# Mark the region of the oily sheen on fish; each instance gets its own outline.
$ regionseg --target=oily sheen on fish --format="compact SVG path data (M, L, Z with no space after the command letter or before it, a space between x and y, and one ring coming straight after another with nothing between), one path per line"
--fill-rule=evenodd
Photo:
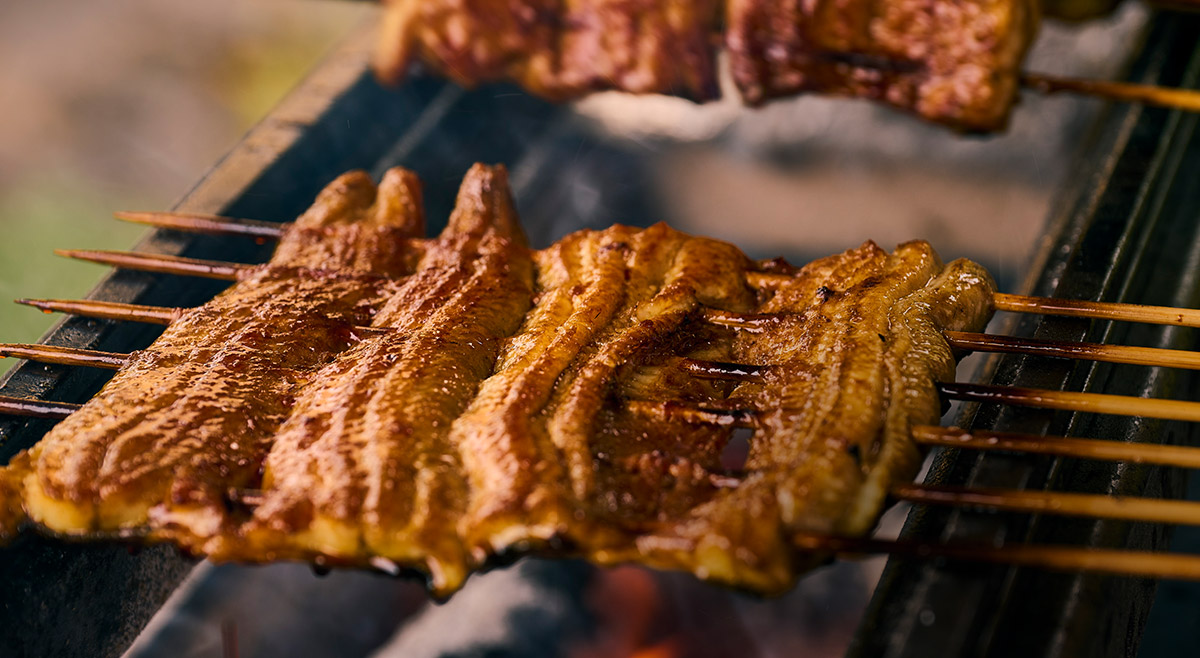
M98 394L7 468L4 477L23 492L25 512L36 522L63 535L126 531L183 541L188 535L207 536L223 531L230 490L256 480L260 465L296 394L324 364L353 343L355 327L369 323L374 311L407 273L414 258L408 241L423 231L419 183L411 172L391 171L379 188L362 172L347 174L334 181L285 233L273 258L200 308L184 311L148 349L132 354L128 362Z
M366 557L381 557L428 570L434 589L457 589L468 573L467 559L455 528L467 504L468 489L460 451L450 440L451 425L475 396L479 383L491 373L503 339L515 331L531 301L534 265L509 195L504 171L478 166L466 175L453 216L441 236L427 245L417 269L375 317L371 327L382 331L337 357L297 399L294 410L279 432L266 461L261 503L245 530L234 540L219 536L209 553L249 560L270 552L362 562Z
M859 535L871 532L892 484L912 480L921 456L909 436L912 425L937 423L942 411L934 383L953 380L955 360L941 332L981 330L991 316L994 285L982 267L961 259L945 266L928 243L914 240L889 252L871 243L795 268L781 261L752 261L733 245L656 225L577 232L540 251L528 248L502 168L478 165L468 172L447 228L436 238L419 238L423 222L416 180L399 169L388 173L378 192L362 176L343 177L289 233L272 260L202 308L187 312L149 349L134 356L100 394L2 472L0 518L9 533L25 517L60 534L144 535L214 559L259 562L287 559L339 565L404 567L426 573L432 591L448 596L475 570L517 555L581 556L600 564L638 562L765 593L779 593L826 557L797 551L790 542L797 533ZM744 465L727 459L736 417L750 432ZM712 363L737 364L751 376L727 377Z

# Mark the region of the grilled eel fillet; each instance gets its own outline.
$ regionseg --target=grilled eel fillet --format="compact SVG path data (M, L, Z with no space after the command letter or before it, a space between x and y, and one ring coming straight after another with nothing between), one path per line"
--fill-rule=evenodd
M227 513L230 491L257 481L260 467L293 398L318 370L355 341L356 327L366 324L416 261L410 242L424 231L419 183L412 173L393 169L378 187L363 172L347 174L334 181L284 234L270 263L253 269L209 303L182 313L148 349L132 354L128 362L96 396L3 470L5 489L23 491L23 514L52 531L69 534L129 532L182 542L219 533ZM6 499L9 521L20 520L9 495ZM12 533L12 522L0 526L0 536Z
M597 90L614 89L643 93L671 93L700 100L715 97L717 90L715 61L709 39L717 14L720 0L395 0L388 3L376 58L376 70L386 81L399 82L414 56L464 86L499 78L513 79L537 95L556 100L567 100Z
M375 317L372 326L385 330L338 357L300 396L266 459L261 505L237 535L217 537L204 553L253 560L266 553L303 558L322 556L354 564L372 555L424 567L436 592L455 590L468 575L466 556L455 529L469 492L462 451L450 438L451 425L475 396L480 383L491 374L503 340L517 329L533 297L534 263L508 193L503 171L475 166L462 186L455 211L441 237L428 246L416 271Z
M138 528L214 559L259 562L286 558L365 566L381 559L427 572L432 590L446 596L493 556L525 553L581 555L601 564L635 561L764 592L780 592L823 557L797 554L788 543L794 532L867 533L876 520L890 483L912 478L920 460L908 429L941 417L934 382L953 378L954 359L940 332L981 329L990 316L994 285L981 267L963 259L944 266L926 242L911 242L889 253L870 243L797 269L776 261L755 263L727 243L688 236L662 225L578 232L539 252L526 248L501 170L478 166L469 173L449 225L439 238L412 246L411 276L388 280L389 292L355 345L329 351L300 378L286 379L271 359L272 374L247 380L248 369L207 373L196 383L185 358L171 371L184 389L207 386L206 392L149 415L117 395L143 395L149 384L135 358L99 396L114 417L71 451L67 434L85 431L74 415L18 462L26 507L34 519L62 533ZM124 433L147 437L146 463L167 458L162 490L204 490L221 504L201 508L155 492L150 512L102 525L95 520L121 487L51 498L41 480L58 481ZM743 469L721 464L733 428L689 411L732 409L755 411L749 455ZM763 366L761 377L742 383L694 377L680 357ZM289 395L266 420L244 423L245 408L278 384L284 380ZM174 426L217 399L229 413L210 416L227 434ZM180 470L174 444L197 445L192 460L223 460L221 469ZM201 438L223 448L255 436L255 453L200 451ZM749 286L746 274L766 269L782 275L767 289ZM733 313L750 324L736 329L713 320L712 313ZM310 331L271 320L276 331ZM235 457L246 459L241 471L225 463ZM63 509L57 518L38 510Z
M703 101L716 96L716 34L722 34L735 83L746 103L758 104L774 98L809 92L871 99L957 129L983 132L1003 129L1017 97L1021 62L1038 29L1038 0L680 0L389 0L375 63L376 72L386 81L399 82L415 58L465 86L496 79L512 79L534 93L553 100L568 100L595 91L614 89L638 93L668 93Z

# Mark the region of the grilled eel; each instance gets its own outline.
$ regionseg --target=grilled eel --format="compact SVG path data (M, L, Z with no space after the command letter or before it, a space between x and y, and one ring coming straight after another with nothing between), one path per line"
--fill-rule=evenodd
M875 2L868 0L700 0L386 0L387 8L374 66L382 80L399 82L415 58L464 86L497 79L512 79L536 94L559 102L602 90L673 94L702 101L716 97L717 42L723 41L737 89L749 105L806 92L871 99L961 131L988 132L1004 129L1018 94L1020 65L1039 27L1038 0L906 0Z
M491 374L503 340L515 331L532 300L534 264L509 194L504 170L475 165L464 180L454 213L440 238L428 245L416 271L375 316L372 326L385 331L360 343L327 366L297 399L266 460L260 505L239 533L220 537L199 551L213 556L255 560L267 553L304 558L321 556L336 562L360 563L372 556L423 568L436 592L458 589L468 573L467 559L454 530L469 491L463 453L449 437L452 424L475 396L479 383Z
M933 382L953 379L954 360L942 330L980 331L990 316L994 285L982 267L963 259L944 266L927 242L910 242L889 253L871 243L796 269L779 261L753 262L730 244L686 235L663 225L578 232L539 252L526 247L501 169L478 166L468 174L451 221L441 236L409 247L411 276L385 279L390 287L355 345L320 336L334 345L299 378L286 379L273 358L262 378L216 370L187 385L206 390L228 413L211 412L210 424L230 429L225 441L255 440L256 453L203 453L199 442L229 447L195 422L178 431L167 421L196 400L145 414L116 395L142 394L131 384L148 381L136 357L99 396L115 416L72 451L64 430L84 432L74 416L17 462L25 505L34 519L62 533L137 528L213 559L256 562L291 559L364 566L391 563L424 571L434 592L446 596L492 558L526 553L582 556L601 564L634 561L766 593L780 592L825 556L798 554L788 540L796 533L866 534L877 520L890 484L913 478L920 457L908 434L913 424L936 422L942 412ZM145 461L170 457L164 489L205 490L217 504L207 508L155 493L150 512L102 525L110 489L59 498L58 520L46 516L42 480L59 481L123 434L145 437L147 445L194 444L193 460L220 460L222 467L188 472L189 462L164 449L147 452ZM745 465L725 464L736 409L753 429ZM701 361L743 363L756 373L740 382L699 376L689 365ZM289 399L249 427L244 411L280 385ZM189 381L195 365L181 358L171 373ZM752 272L774 271L770 286L750 285ZM248 462L239 470L227 464L235 456Z
M710 41L720 0L467 0L389 0L376 56L376 70L382 78L394 83L403 78L412 59L417 58L464 86L499 78L513 79L535 94L560 102L594 91L613 89L642 93L671 93L699 100L714 98L718 90L715 61Z
M813 263L760 297L747 286L743 274L758 267L726 243L685 236L660 225L640 232L618 226L600 233L577 234L539 256L541 297L472 405L454 426L472 484L471 501L459 530L475 557L520 550L565 551L605 564L634 561L763 592L781 592L825 557L796 554L788 540L794 532L865 534L875 523L891 482L911 480L921 460L908 435L912 424L937 421L942 409L933 382L952 380L955 360L940 331L981 329L991 315L992 280L980 266L962 259L944 267L927 242L909 242L890 254L873 244ZM681 407L751 409L758 413L745 467L732 474L721 462L732 428L672 412ZM762 380L723 390L679 371L676 355L762 366ZM763 319L752 331L717 331L701 320L705 308L736 312ZM566 250L579 240L598 241L594 265L571 272Z
M3 470L4 489L23 492L23 509L15 510L12 496L6 496L7 522L0 527L0 536L11 534L23 514L49 530L62 534L131 533L185 543L220 532L226 517L230 491L257 481L261 464L298 391L332 358L355 342L357 327L365 324L414 265L413 239L423 232L419 182L411 172L392 170L378 188L364 172L346 174L324 189L313 206L288 227L269 263L246 272L238 282L201 307L183 311L149 348L135 353L99 393Z

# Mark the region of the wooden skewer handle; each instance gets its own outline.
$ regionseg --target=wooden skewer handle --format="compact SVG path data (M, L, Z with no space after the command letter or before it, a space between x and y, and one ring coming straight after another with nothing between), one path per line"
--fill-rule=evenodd
M1001 293L996 293L993 298L995 309L1004 311L1045 314L1072 317L1128 321L1191 327L1200 327L1200 310L1168 307L1034 297Z
M166 325L175 320L185 309L151 306L89 300L53 300L19 299L17 303L34 307L46 313L58 312L105 319L132 321Z
M959 383L947 384L937 384L941 393L952 399L982 402L994 402L1039 408L1130 416L1138 416L1200 423L1200 402L1159 399L1103 394Z
M113 214L120 220L163 228L220 235L241 235L263 239L279 239L288 225L254 220L236 219L203 214L164 212L138 212L122 211Z
M1013 312L1034 313L1072 317L1128 321L1192 327L1200 328L1200 309L1189 309L1132 304L1063 299L996 293L992 299L996 310ZM705 316L708 321L738 328L754 328L762 326L776 316L765 315L759 316L737 314L720 311L710 311ZM785 274L754 272L747 272L747 282L755 288L775 288L795 278Z
M912 431L913 440L920 445L955 447L983 450L997 450L1135 463L1142 463L1200 469L1200 448L1196 447L1121 442L1117 441L985 431L968 432L960 429L934 426L915 426Z
M1053 341L976 333L947 331L943 335L952 347L964 350L1039 355L1053 357L1139 365L1200 369L1200 352L1131 346Z
M7 396L0 396L0 414L39 418L62 420L78 409L80 405L58 402L15 398Z
M161 273L200 277L231 281L237 280L239 273L252 268L252 266L236 263L188 258L176 256L130 252L91 250L55 250L56 255L121 268Z
M1029 72L1022 75L1022 82L1025 86L1047 94L1062 92L1070 92L1099 97L1110 100L1139 103L1200 113L1200 92L1189 89L1182 89L1115 81L1074 79Z
M1190 501L1124 497L1051 491L948 487L913 484L895 486L891 493L896 498L913 503L983 508L1002 511L1078 516L1187 525L1200 525L1200 503Z
M862 556L882 554L928 559L945 559L1042 568L1064 571L1093 571L1124 575L1185 580L1200 580L1200 555L1059 546L1015 545L1000 547L964 544L945 544L924 542L795 535L792 544L800 550L837 554L841 556Z
M0 344L0 357L25 359L45 363L73 366L89 366L110 369L120 368L127 360L127 355L100 351L35 344Z

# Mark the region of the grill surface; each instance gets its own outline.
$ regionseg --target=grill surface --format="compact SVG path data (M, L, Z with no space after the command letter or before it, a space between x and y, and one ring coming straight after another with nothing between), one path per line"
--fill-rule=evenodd
M1030 295L1194 307L1200 302L1200 192L1192 178L1200 163L1195 116L1137 107L1114 108L1100 125L1054 215L1036 274L1026 285ZM885 573L850 656L951 656L1134 656L1156 587L1154 581L1094 574L1050 574L1042 570L920 563L894 559ZM1182 495L1183 474L1173 469L949 450L937 454L929 480L937 483L1174 497ZM1148 549L1165 549L1168 533L1161 525L1015 515L987 516L949 509L926 509L910 516L905 536L969 541L1050 543ZM1155 397L1187 397L1193 378L1179 372L1028 357L1003 357L989 363L992 383ZM987 405L968 408L959 423L968 427L1146 442L1197 443L1194 428L1155 420L1042 412ZM1024 316L1005 333L1049 339L1196 349L1194 330ZM1195 86L1200 70L1197 20L1158 20L1134 69L1133 79L1173 86Z
M398 91L379 89L362 68L362 45L343 49L178 204L182 210L287 222L307 206L315 190L346 169L363 168L374 174L401 162L425 179L429 218L447 218L460 176L474 161L508 162L524 224L538 247L579 228L658 219L642 155L598 139L570 112L498 86L467 92L439 81L417 78ZM1129 106L1113 110L1104 120L1063 199L1028 290L1035 294L1191 306L1200 302L1200 266L1194 214L1200 192L1180 172L1195 171L1200 150L1194 146L1196 117ZM1135 579L1045 574L1041 571L896 562L889 567L852 651L852 655L1127 655L1134 652L1155 586ZM68 544L27 536L5 551L0 562L0 611L8 655L98 656L119 654L194 564L163 546L132 553L125 546ZM1159 469L946 452L934 463L934 481L1123 493L1178 494L1182 476ZM956 511L932 510L912 517L905 532L914 536L978 538L1142 547L1160 546L1166 539L1163 529L1136 524L971 515ZM1007 357L989 363L993 382L1168 397L1191 385L1182 375ZM1134 420L1103 420L985 407L966 410L973 426L1152 441L1185 441L1186 431L1169 424ZM1194 83L1200 61L1195 50L1200 21L1158 19L1134 71L1136 79L1167 84ZM105 278L90 297L104 300L180 306L202 303L221 287L199 279L119 272ZM1186 331L1026 318L1013 328L1022 336L1190 348L1195 339ZM107 375L91 370L24 364L9 373L0 394L84 401L101 386ZM70 317L46 337L53 344L126 352L150 344L157 328ZM269 248L244 240L155 231L137 247L143 251L250 262L264 260ZM0 418L0 459L31 445L50 427L48 422Z

